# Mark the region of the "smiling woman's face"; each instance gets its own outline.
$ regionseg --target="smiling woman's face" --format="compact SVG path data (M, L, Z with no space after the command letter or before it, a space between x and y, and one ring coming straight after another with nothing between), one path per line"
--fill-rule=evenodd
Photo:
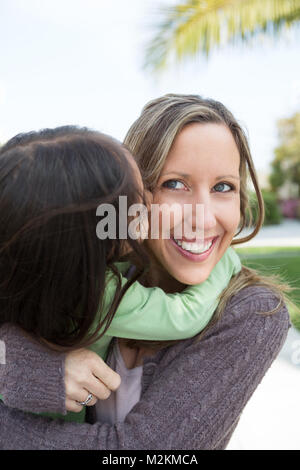
M176 137L169 153L153 194L153 204L176 204L191 204L193 209L192 230L196 230L196 204L202 204L204 208L204 217L202 227L204 240L200 244L196 238L174 238L174 226L170 228L170 239L164 239L160 230L160 239L148 239L148 246L163 269L179 282L190 285L200 283L206 280L214 267L230 245L239 223L240 217L240 197L239 193L240 185L239 169L240 159L239 152L231 133L225 125L210 123L205 124L197 123L190 123Z

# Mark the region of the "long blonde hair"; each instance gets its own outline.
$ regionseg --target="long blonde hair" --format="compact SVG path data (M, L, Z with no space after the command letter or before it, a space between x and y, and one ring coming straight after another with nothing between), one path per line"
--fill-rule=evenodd
M215 123L225 125L232 134L240 154L240 211L241 217L238 231L232 241L232 245L244 243L253 238L261 228L264 218L264 204L246 135L242 128L232 114L222 103L195 95L167 94L146 104L138 118L130 128L123 143L135 157L141 172L145 186L150 192L154 190L167 157L175 138L184 126L194 122L205 123ZM272 313L279 309L286 300L286 293L291 289L274 276L262 276L255 270L243 266L241 272L234 277L223 292L217 309L213 318L213 322L217 321L223 312L229 299L244 287L252 285L260 285L270 288L277 296L279 301L276 309L265 313ZM243 238L236 238L244 228L250 225L253 220L248 195L248 179L249 175L256 194L258 205L258 212L252 232ZM139 341L135 343L140 345L143 343ZM131 340L130 345L135 344ZM152 342L152 344L161 344Z

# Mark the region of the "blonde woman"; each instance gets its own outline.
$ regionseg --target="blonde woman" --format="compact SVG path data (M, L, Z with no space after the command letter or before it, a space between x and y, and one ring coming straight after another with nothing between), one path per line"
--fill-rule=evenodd
M246 404L279 352L285 340L289 326L289 317L285 304L285 287L243 266L224 291L211 322L201 334L191 339L169 343L154 343L113 338L105 365L93 352L81 349L67 354L51 351L22 334L16 327L3 326L0 338L7 344L7 364L1 377L0 393L4 396L5 404L0 404L0 449L225 449ZM263 222L263 203L246 137L232 114L220 103L192 95L166 95L147 104L127 135L124 143L135 157L141 171L145 186L153 195L153 203L168 206L176 204L204 205L204 244L200 250L197 238L175 237L175 226L171 227L170 237L166 238L161 228L158 239L149 239L145 242L152 260L151 269L143 280L146 286L155 285L170 293L182 291L185 286L203 282L229 247L248 240L256 235ZM108 396L99 396L95 406L87 407L86 422L81 424L57 421L24 413L19 410L34 411L38 409L50 412L65 412L75 390L88 390L90 381L96 376L105 384L111 383L116 371L121 377L121 385ZM257 196L260 212L253 233L242 240L238 236L246 223L248 175L252 180ZM192 213L192 227L196 226L196 210ZM24 359L24 347L28 353Z

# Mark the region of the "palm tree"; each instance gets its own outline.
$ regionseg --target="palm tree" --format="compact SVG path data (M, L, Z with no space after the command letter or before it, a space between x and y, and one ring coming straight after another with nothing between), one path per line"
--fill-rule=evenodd
M145 66L156 71L166 66L169 58L173 55L178 62L187 57L191 57L201 53L207 57L212 50L227 43L248 43L254 38L260 35L280 36L281 31L300 21L300 0L188 0L175 6L161 9L162 19L158 26L157 32L146 50Z

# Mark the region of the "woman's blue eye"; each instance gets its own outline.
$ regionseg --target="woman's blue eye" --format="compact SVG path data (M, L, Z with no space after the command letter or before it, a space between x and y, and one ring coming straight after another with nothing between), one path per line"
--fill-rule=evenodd
M218 183L218 184L214 186L214 190L218 192L228 192L234 189L233 186L226 183Z
M174 190L180 189L184 189L185 187L185 185L181 182L177 180L167 180L161 185L164 187L170 189L176 189Z

